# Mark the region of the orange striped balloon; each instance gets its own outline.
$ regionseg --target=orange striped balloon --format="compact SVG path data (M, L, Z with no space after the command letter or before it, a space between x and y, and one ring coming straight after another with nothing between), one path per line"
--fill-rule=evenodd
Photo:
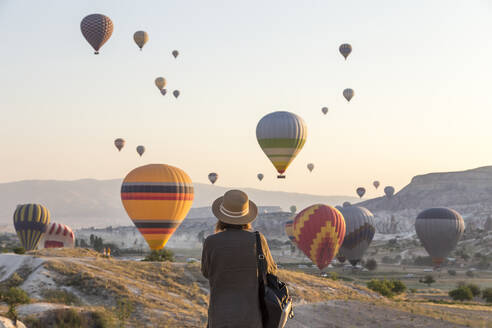
M293 234L298 246L318 267L321 270L328 266L337 253L343 241L345 234L345 221L342 214L336 209L330 206L321 204L317 204L306 208L295 217L294 222Z
M152 164L136 168L129 173L124 180L121 189L121 197L125 210L152 250L158 250L163 248L174 232L185 218L192 205L194 194L192 182L188 175L181 169L169 165L161 164Z

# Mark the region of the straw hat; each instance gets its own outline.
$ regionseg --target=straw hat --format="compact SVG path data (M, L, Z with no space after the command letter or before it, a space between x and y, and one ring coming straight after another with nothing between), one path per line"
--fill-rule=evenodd
M249 200L247 194L239 190L228 190L225 194L214 201L212 208L213 213L219 221L229 224L238 225L242 225L250 223L255 220L258 212L257 206L253 202Z

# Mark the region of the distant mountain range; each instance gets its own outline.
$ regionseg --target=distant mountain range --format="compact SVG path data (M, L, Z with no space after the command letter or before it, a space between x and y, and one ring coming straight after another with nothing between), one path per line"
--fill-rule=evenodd
M54 221L61 221L75 228L95 226L96 227L127 225L131 223L121 203L120 196L121 179L105 180L84 179L72 181L38 180L30 180L0 184L0 230L10 230L13 212L17 204L34 202L46 205L50 210ZM251 199L261 206L260 210L270 212L282 209L286 210L292 205L296 205L299 210L314 203L324 203L332 205L340 204L346 201L353 201L357 198L346 196L324 196L244 188ZM225 193L229 188L206 184L194 183L195 198L189 218L211 217L210 206L215 199Z

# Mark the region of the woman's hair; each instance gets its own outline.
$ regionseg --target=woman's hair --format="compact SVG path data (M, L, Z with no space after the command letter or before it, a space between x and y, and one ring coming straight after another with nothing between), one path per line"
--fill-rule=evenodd
M252 228L251 224L250 223L242 225L237 225L225 223L219 220L218 220L216 224L215 230L215 234L216 233L223 231L227 229L247 230L251 230Z

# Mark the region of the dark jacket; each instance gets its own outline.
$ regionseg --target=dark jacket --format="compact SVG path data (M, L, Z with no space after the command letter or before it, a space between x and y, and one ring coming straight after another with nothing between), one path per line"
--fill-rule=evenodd
M208 321L210 328L262 328L259 301L256 250L256 238L253 232L241 230L229 229L210 236L204 242L202 257L202 274L209 280L210 288L209 316ZM268 265L268 272L275 274L277 269L265 238L261 234L262 246Z

